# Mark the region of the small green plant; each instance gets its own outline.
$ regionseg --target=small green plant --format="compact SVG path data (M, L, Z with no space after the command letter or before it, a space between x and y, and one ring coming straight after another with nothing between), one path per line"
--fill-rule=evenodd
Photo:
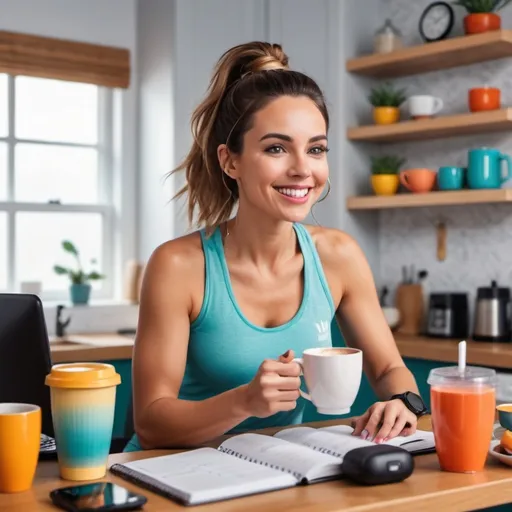
M370 103L375 107L398 107L406 100L405 89L395 89L392 84L387 82L373 88L368 98Z
M461 6L465 8L469 14L477 13L487 13L499 11L512 1L512 0L457 0L453 2L453 4Z
M64 240L62 243L62 247L64 251L72 255L76 259L77 269L72 269L58 265L54 265L53 269L56 274L61 275L67 275L70 279L72 284L86 284L90 281L103 279L105 276L94 270L89 272L85 272L82 266L78 249L75 246L70 240ZM96 264L96 260L92 259L91 262L92 265Z
M387 174L397 174L404 163L407 159L399 157L395 155L384 155L384 156L371 157L371 168L372 174Z

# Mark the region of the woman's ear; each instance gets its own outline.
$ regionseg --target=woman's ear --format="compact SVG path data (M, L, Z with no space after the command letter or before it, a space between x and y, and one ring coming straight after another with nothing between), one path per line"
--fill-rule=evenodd
M234 165L233 160L230 155L227 147L224 143L218 146L217 153L220 166L223 172L227 175L233 179L236 179L235 169Z

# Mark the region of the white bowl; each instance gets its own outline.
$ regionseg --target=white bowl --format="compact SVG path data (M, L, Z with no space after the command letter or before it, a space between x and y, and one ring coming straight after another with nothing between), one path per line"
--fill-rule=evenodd
M382 310L387 322L388 326L392 329L396 328L399 324L400 318L400 314L398 309L393 307L383 307Z

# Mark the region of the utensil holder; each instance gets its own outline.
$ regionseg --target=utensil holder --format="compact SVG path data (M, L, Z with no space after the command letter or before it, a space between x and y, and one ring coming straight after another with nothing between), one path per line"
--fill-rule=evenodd
M402 284L397 287L395 298L395 307L400 311L400 324L397 331L402 334L413 335L418 335L421 331L422 322L424 313L424 306L423 289L421 284Z

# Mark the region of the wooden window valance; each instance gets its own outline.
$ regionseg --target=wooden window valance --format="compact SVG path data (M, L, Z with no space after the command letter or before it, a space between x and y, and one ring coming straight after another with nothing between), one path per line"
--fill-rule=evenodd
M130 83L130 53L128 49L78 42L55 38L0 31L0 73L31 76L43 78L57 79L88 83L115 88L128 88Z

